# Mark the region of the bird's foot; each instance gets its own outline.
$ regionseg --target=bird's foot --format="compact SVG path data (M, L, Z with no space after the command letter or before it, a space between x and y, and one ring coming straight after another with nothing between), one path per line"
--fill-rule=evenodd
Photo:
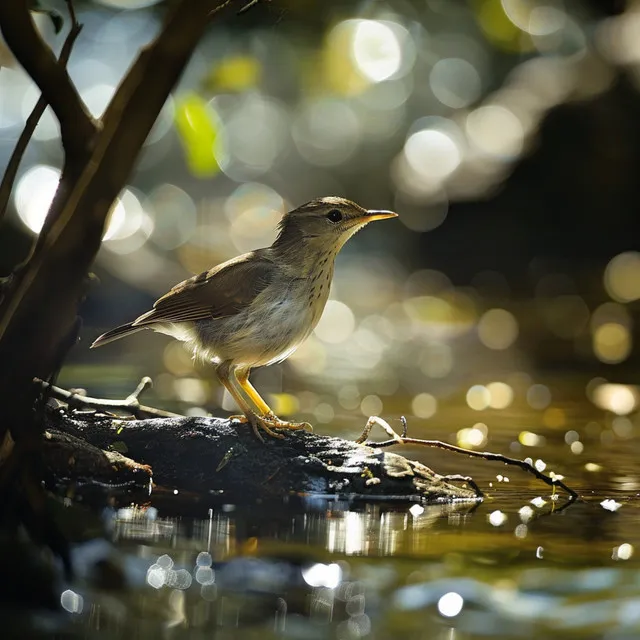
M274 431L274 429L305 430L313 433L313 426L306 422L299 423L286 421L280 419L272 412L260 416L254 413L247 415L238 415L230 416L229 420L234 420L243 423L250 423L255 434L264 443L264 439L260 431L261 428L270 436L277 439L284 439L283 435Z
M260 416L260 420L266 422L271 429L305 430L309 432L313 432L313 428L311 424L307 422L293 422L282 420L276 416L272 411L264 416Z

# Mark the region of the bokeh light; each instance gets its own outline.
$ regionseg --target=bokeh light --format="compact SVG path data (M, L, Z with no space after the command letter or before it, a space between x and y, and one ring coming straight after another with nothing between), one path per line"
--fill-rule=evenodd
M514 395L513 389L507 384L503 382L491 382L486 387L490 395L489 407L496 409L504 409L510 406L513 401Z
M221 115L222 124L219 135L222 141L218 150L216 149L218 163L224 173L232 179L240 181L260 176L271 170L284 150L288 134L288 113L286 107L279 100L258 94L250 93L234 98ZM220 107L219 102L213 101L213 108Z
M483 154L506 159L516 157L521 153L523 147L525 134L523 126L518 117L511 111L501 105L485 105L471 112L466 119L466 131L470 142L476 150Z
M414 397L412 403L412 411L415 416L426 419L432 417L437 411L437 400L432 394L422 392Z
M444 378L450 374L454 365L453 349L446 342L429 342L423 349L420 358L420 370L427 376L431 378Z
M363 398L360 406L361 412L365 417L373 416L377 416L382 414L384 405L382 401L379 396L373 394L369 394Z
M640 299L640 252L631 251L622 253L614 257L608 264L605 270L604 279L604 283L608 294L615 300L619 302L631 302Z
M186 242L194 234L196 223L196 208L192 198L182 189L174 184L164 183L151 190L144 205L146 209L150 209L153 213L154 228L150 238L161 249L169 250L177 248Z
M60 178L60 171L48 165L35 165L26 171L18 181L15 192L15 206L19 217L31 232L38 233L42 228L49 208L55 195Z
M0 68L0 94L2 97L0 112L0 128L6 135L6 131L19 126L25 117L24 113L23 102L28 104L27 110L30 111L33 107L37 95L34 91L31 98L27 101L26 97L29 86L27 77L21 72L16 69L12 69L5 65Z
M68 589L63 591L60 597L60 603L63 609L70 613L78 614L82 613L84 602L83 598L80 594Z
M380 82L391 77L399 70L402 58L401 44L393 28L381 21L369 20L360 20L355 24L353 39L353 57L357 67L362 74L373 82Z
M522 31L532 35L543 36L552 34L562 28L566 19L563 9L563 0L546 0L542 3L532 2L525 0L501 0L502 7L509 20Z
M237 187L225 202L224 210L230 223L229 230L229 236L238 252L243 253L259 247L271 244L275 238L277 223L281 217L285 206L282 197L273 189L260 183L248 182Z
M637 408L640 397L637 389L621 384L603 383L594 388L591 394L594 404L601 408L612 412L618 415L628 415Z
M363 135L361 124L355 112L351 106L340 100L328 98L323 98L310 101L303 105L293 125L293 138L302 157L312 164L320 166L329 166L341 164L350 159L356 151Z
M487 442L488 430L487 426L483 423L477 423L472 427L460 429L457 433L457 444L462 447L471 449L471 448L484 446Z
M619 323L613 322L606 322L595 329L593 333L593 349L597 358L603 362L610 363L618 363L624 361L630 354L632 347L632 339L628 328Z
M355 318L353 313L349 307L342 302L335 300L329 300L326 306L322 317L314 331L316 335L324 342L334 344L342 343L350 337L355 327Z
M94 117L100 117L108 105L115 92L115 85L105 84L100 83L90 86L83 91L81 96L85 104Z
M464 605L464 600L461 595L455 592L449 592L440 597L437 604L438 611L445 617L454 617L460 614Z
M145 221L145 213L137 196L130 189L125 189L121 194L114 207L111 213L105 234L103 240L122 240L131 236L142 227Z
M491 525L495 527L503 526L508 520L508 516L503 512L499 510L495 510L488 515L488 520Z
M469 407L477 411L481 411L489 407L491 400L491 395L487 387L480 385L473 385L467 392L466 397L466 401Z
M487 311L482 316L478 324L478 332L481 342L490 349L497 350L504 350L510 347L514 343L518 336L519 330L517 321L512 313L504 309L496 308Z
M428 180L438 181L446 178L456 170L462 161L462 153L458 143L451 134L446 131L436 128L425 128L412 133L405 143L404 154L411 169Z
M316 563L302 570L302 576L304 580L309 586L316 587L325 587L330 589L334 589L342 582L342 570L339 564L334 563L328 564Z
M590 314L588 306L582 297L577 295L560 295L553 298L540 301L540 308L542 317L549 329L557 336L564 339L573 339L579 336L586 327L589 321Z
M482 84L480 76L476 68L468 61L458 58L446 58L438 61L432 68L429 79L431 88L435 96L442 104L455 109L466 107L479 99L482 89Z
M527 391L527 401L531 408L541 410L547 408L551 402L552 396L548 387L542 384L533 384Z

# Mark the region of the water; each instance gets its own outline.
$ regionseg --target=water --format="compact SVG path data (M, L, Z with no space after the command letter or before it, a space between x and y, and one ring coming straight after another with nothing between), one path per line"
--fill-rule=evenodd
M439 472L471 474L487 494L483 502L432 506L368 504L301 496L267 504L215 505L210 509L183 496L157 490L149 498L121 496L101 514L113 537L113 545L95 537L76 545L74 553L78 576L74 583L56 587L65 613L55 620L67 633L88 638L401 638L405 639L538 638L640 638L640 530L638 524L637 423L583 402L554 403L552 415L517 406L501 412L475 412L455 405L438 413L438 429L428 421L412 421L410 435L456 441L460 427L488 423L484 448L545 463L581 495L572 505L560 490L554 498L548 486L516 468L418 447L393 450L421 460ZM355 421L343 424L341 435L356 434Z

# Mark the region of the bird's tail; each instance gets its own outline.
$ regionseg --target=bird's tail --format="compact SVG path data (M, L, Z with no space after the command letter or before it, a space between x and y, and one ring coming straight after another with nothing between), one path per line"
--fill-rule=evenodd
M91 348L98 347L132 334L146 328L147 327L133 326L131 322L119 326L101 335L92 343Z

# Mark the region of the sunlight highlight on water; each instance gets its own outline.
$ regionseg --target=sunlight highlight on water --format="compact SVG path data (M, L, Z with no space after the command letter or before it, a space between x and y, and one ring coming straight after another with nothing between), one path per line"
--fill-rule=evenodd
M438 601L437 607L440 614L446 617L454 617L460 614L464 605L464 599L457 592L450 592L443 595Z

